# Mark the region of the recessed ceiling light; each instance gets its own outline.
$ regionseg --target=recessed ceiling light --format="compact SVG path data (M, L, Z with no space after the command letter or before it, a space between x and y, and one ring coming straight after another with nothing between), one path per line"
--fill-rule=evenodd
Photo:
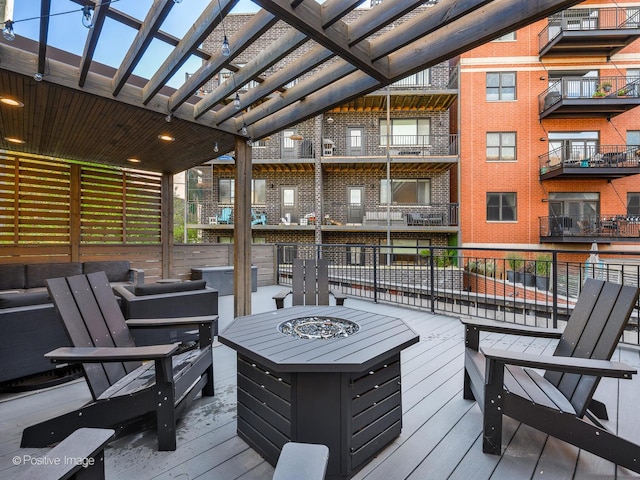
M131 163L141 163L141 160L136 158L128 158L127 161Z
M158 135L158 138L164 141L175 141L175 138L172 136L165 134L160 134L162 135Z
M11 143L18 144L24 144L25 142L26 141L17 138L11 137L4 137L5 140Z
M21 102L12 98L4 97L0 97L0 102L7 105L11 106L24 107L24 104Z

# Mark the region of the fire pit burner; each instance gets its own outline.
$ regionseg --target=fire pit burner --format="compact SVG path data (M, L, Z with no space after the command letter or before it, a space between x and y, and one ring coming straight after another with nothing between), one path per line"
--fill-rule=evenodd
M283 334L304 339L319 339L342 338L356 333L360 328L358 324L352 321L338 318L321 316L309 316L285 321L278 326L278 330Z

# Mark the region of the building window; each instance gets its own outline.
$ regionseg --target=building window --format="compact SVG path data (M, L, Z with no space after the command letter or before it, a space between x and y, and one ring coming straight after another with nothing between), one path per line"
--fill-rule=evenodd
M219 179L218 197L219 203L226 204L230 204L234 203L235 189L234 179Z
M487 193L486 202L487 221L517 221L516 208L516 193L510 192L512 193Z
M431 179L391 179L391 204L417 205L427 205L431 203ZM380 185L380 203L386 205L388 188L386 179L382 179Z
M431 246L431 241L428 239L391 239L391 247L388 248L386 238L380 241L381 247L381 254L385 256L389 255L391 257L386 259L387 263L397 263L397 262L414 264L419 262L420 258L420 252L425 249Z
M627 215L640 216L640 193L627 193Z
M415 118L411 119L391 119L391 129L389 133L391 140L391 145L395 146L412 145L420 146L429 144L430 128L430 118ZM386 146L387 142L387 122L385 118L380 121L380 146Z
M503 42L516 41L516 31L509 33L499 37L494 40L496 42Z
M516 132L488 132L486 136L486 155L487 161L516 161Z
M550 166L554 166L564 162L579 162L582 160L590 158L599 152L599 131L576 131L574 132L548 132L548 145Z
M234 179L220 178L218 185L218 199L220 204L233 204L235 195L235 183ZM262 205L266 204L266 179L252 179L251 200L252 205Z
M495 73L486 73L486 101L507 101L516 99L516 72L495 72Z

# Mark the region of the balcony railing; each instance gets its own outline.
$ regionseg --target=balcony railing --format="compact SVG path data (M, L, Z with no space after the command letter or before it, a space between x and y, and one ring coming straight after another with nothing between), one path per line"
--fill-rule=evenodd
M540 175L542 179L549 178L554 178L565 172L573 179L578 175L601 175L606 172L608 176L614 175L618 177L640 173L640 145L594 145L592 146L568 147L560 147L539 157ZM616 170L611 173L611 169Z
M276 266L278 283L288 285L292 282L291 264L294 258L323 258L329 261L329 275L332 286L350 296L364 298L383 303L392 303L461 316L476 316L521 324L554 327L561 327L571 313L586 279L595 278L637 287L640 282L640 263L637 252L595 252L580 250L527 250L517 251L512 249L423 246L378 245L298 244L277 244ZM635 345L640 344L638 329L640 311L636 306L621 341Z
M612 30L621 31L638 30L640 23L640 8L617 7L615 8L580 8L568 9L549 17L549 23L539 34L539 50L542 54L547 50L549 44L565 34L574 35L581 32L595 32L599 30L611 31ZM586 52L594 49L593 44L583 43L580 47ZM620 39L616 38L615 43L620 44Z
M369 206L358 204L347 205L346 213L343 205L325 208L322 214L322 223L332 227L345 225L362 224L368 227L379 227L387 225L387 215L391 220L392 227L452 227L457 226L459 221L459 207L457 203L445 204L432 203L427 205L393 205L389 207L389 214L386 205ZM300 201L294 204L273 207L262 205L257 205L252 208L252 225L283 225L298 225L302 226L313 225L318 221L313 202ZM185 218L188 225L234 225L233 205L207 201L189 201L186 206L186 214ZM266 217L266 224L262 222Z
M446 135L392 135L388 153L393 157L407 157L411 159L422 159L430 157L457 156L459 149L458 134L448 134ZM354 136L338 136L325 132L322 144L321 157L345 157L353 160L383 158L387 155L386 136L374 135ZM293 139L280 136L273 136L253 144L252 155L254 159L272 160L277 159L296 160L315 159L315 140L311 138Z
M610 76L612 77L563 77L539 95L539 111L542 112L563 100L584 99L601 100L599 99L636 98L640 97L640 77Z
M573 216L569 215L540 217L540 233L541 241L554 241L563 240L585 242L608 242L614 240L640 242L640 214L603 214L599 215L585 215Z

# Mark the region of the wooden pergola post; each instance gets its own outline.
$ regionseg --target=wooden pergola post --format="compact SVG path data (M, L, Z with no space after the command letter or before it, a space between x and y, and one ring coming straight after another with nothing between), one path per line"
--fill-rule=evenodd
M251 314L251 294L252 290L251 275L251 246L252 242L251 227L251 189L252 177L251 148L243 137L237 137L235 144L236 159L235 182L234 213L234 313L235 317Z

